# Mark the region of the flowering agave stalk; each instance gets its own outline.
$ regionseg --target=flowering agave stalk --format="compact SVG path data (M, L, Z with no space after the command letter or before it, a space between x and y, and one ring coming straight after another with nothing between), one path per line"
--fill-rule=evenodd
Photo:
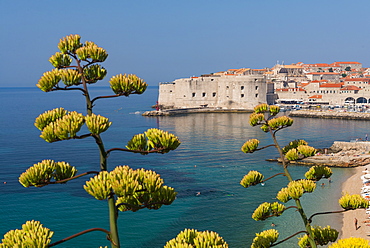
M120 248L120 243L117 225L118 211L137 211L144 208L153 209L158 209L163 205L170 205L175 199L177 194L173 188L167 186L157 173L147 170L133 170L127 166L120 166L108 172L107 159L110 152L115 151L121 151L145 154L154 153L166 153L177 148L181 144L176 136L158 129L150 129L142 134L135 135L128 143L125 148L117 148L105 149L101 134L109 129L112 123L105 117L93 113L94 102L101 99L141 94L146 90L147 84L141 79L135 75L116 75L109 80L113 95L99 96L91 99L88 86L104 79L107 73L106 69L100 65L108 56L106 51L92 42L80 43L80 35L70 35L61 39L58 45L59 51L48 59L55 69L44 73L37 83L37 87L45 92L77 90L82 92L86 101L86 114L79 113L59 108L47 111L37 117L34 124L41 132L40 137L49 143L74 139L94 138L100 154L100 168L77 175L77 169L63 161L44 160L27 169L19 178L19 182L25 187L42 187L50 184L65 183L76 178L90 174L96 175L84 184L85 191L98 200L104 200L108 201L110 227L110 231L100 228L93 228L51 244L50 239L53 233L39 223L34 221L26 223L21 231L10 231L5 235L0 247L51 247L88 232L95 231L101 231L107 234L113 248ZM85 124L88 131L80 135L80 130ZM23 234L30 233L29 237Z
M255 107L254 112L250 116L250 126L260 126L263 131L271 135L274 143L258 149L259 143L257 139L249 139L240 149L245 153L251 153L272 146L278 150L283 167L284 172L277 174L266 179L259 171L251 171L243 177L240 183L243 187L247 188L266 181L278 175L284 175L289 181L286 187L282 188L278 193L276 197L280 202L285 203L292 200L296 204L287 208L282 204L277 202L271 203L262 203L253 213L252 218L257 221L264 220L271 217L279 216L289 208L295 208L300 213L305 229L294 234L289 237L277 242L279 234L277 230L271 229L256 234L251 247L254 248L265 248L275 246L300 233L306 234L299 238L299 246L303 248L308 247L314 248L318 245L326 245L330 242L335 242L339 232L329 226L324 228L311 226L312 219L315 215L336 213L361 208L367 208L370 204L359 195L345 195L338 201L343 210L332 212L317 213L308 218L302 206L300 199L305 193L312 193L316 187L316 182L324 178L329 178L332 174L330 167L320 166L312 166L305 174L305 179L294 180L288 170L289 161L297 160L306 157L312 156L317 152L314 148L309 146L304 140L294 140L284 147L282 149L277 141L276 134L279 130L289 127L293 124L293 119L286 116L277 116L280 110L278 106L270 106L266 104L262 104Z

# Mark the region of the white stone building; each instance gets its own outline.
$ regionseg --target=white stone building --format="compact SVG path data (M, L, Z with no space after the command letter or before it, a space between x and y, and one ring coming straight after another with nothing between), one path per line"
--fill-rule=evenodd
M178 109L185 108L199 108L204 107L229 110L251 110L257 105L261 103L266 103L273 104L275 99L273 84L267 84L264 75L252 75L218 74L216 75L209 75L197 77L178 79L170 83L160 83L159 88L159 93L158 102L159 106L165 109L170 108Z

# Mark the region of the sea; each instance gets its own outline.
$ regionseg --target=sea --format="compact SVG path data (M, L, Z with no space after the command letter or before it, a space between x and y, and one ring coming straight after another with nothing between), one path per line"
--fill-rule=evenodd
M167 185L173 187L178 193L177 199L170 206L163 206L158 210L140 210L136 212L120 212L118 222L121 247L136 248L141 247L155 248L163 246L185 228L215 231L233 248L249 247L256 233L275 227L280 233L280 240L303 229L303 224L294 208L288 210L281 216L255 222L251 217L254 210L263 202L274 202L277 192L288 183L284 176L275 177L264 184L244 189L239 182L249 170L258 170L267 177L282 172L282 165L265 160L277 157L277 152L272 148L245 155L240 149L244 142L252 138L260 139L262 146L272 144L271 138L257 127L251 127L248 122L249 113L202 113L173 116L145 117L141 114L151 109L158 99L158 87L150 86L143 95L95 100L94 113L107 117L114 123L102 136L106 149L125 146L131 137L150 128L158 128L172 133L179 137L181 144L177 149L166 154L154 154L144 155L113 151L108 158L109 171L119 165L127 165L133 168L144 168L159 173ZM37 220L54 232L52 243L84 230L97 227L109 229L107 202L96 200L85 192L82 186L89 176L83 177L62 185L50 185L39 188L24 188L18 181L19 175L32 165L46 159L65 161L76 167L80 173L99 169L98 148L92 138L48 143L39 137L40 132L34 125L35 118L45 111L59 107L86 114L84 98L79 90L43 93L36 87L0 88L1 129L0 164L0 237L12 229L19 229L28 220ZM370 129L370 122L364 121L294 118L294 125L277 133L279 144L283 146L295 139L303 139L316 148L330 147L334 141L346 141L364 137ZM340 210L337 199L341 196L341 184L353 173L353 169L343 168L333 168L332 183L324 181L324 186L319 185L314 193L304 195L302 203L307 215L334 210ZM103 232L92 232L63 243L57 247L97 247L110 245ZM313 225L331 226L340 231L342 218L341 214L329 214L313 218ZM90 88L91 97L113 95L109 87L100 86ZM295 179L302 178L308 167L291 165L289 169ZM297 236L276 247L297 247Z

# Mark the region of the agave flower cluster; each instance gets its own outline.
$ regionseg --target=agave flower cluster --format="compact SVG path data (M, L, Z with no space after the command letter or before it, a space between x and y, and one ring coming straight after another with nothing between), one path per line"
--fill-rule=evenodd
M110 127L111 123L108 118L98 115L92 114L85 117L80 113L75 112L77 111L70 112L62 108L59 108L47 111L37 117L35 121L35 125L38 129L42 131L40 137L46 141L50 143L57 141L70 139L72 138L76 138L77 134L85 123L91 134L96 135L106 131Z
M330 242L334 242L337 240L339 232L337 230L333 229L329 226L323 228L319 226L315 226L317 227L311 227L314 238L316 244L322 246L326 245ZM308 235L303 235L305 236L299 238L299 242L298 243L299 247L303 248L310 247L308 240Z
M60 52L57 52L50 57L49 61L56 69L44 73L37 83L37 87L46 92L47 92L63 88L58 84L62 81L64 85L65 89L84 84L93 84L104 79L107 74L107 70L99 64L105 61L108 56L106 50L98 46L93 42L87 40L84 44L80 42L81 37L78 35L70 35L61 39L58 45ZM141 94L147 89L147 84L141 79L135 75L126 75L119 74L111 78L110 81L111 88L115 94L127 96L131 94ZM77 64L72 64L74 58Z
M227 248L228 244L216 233L211 231L198 231L194 229L185 229L185 230L179 233L176 238L173 239L167 242L164 248L189 248L202 247Z
M1 244L0 242L0 248L22 247L35 248L47 248L51 241L51 237L55 234L47 228L43 227L43 225L38 221L32 221L28 221L22 225L22 229L11 230L5 234L3 239Z
M87 193L88 193L98 200L106 200L113 192L118 198L116 204L120 211L136 211L143 208L153 209L157 209L164 205L170 205L175 199L177 194L173 188L164 185L163 179L161 179L159 175L152 171L143 169L134 170L127 166L118 166L112 172L103 171L94 177L87 181L84 187Z
M256 233L256 237L253 240L253 244L252 242L251 248L267 248L269 247L278 240L279 234L277 230L273 229L268 229L270 230L266 230L260 233Z
M143 151L142 155L143 154L148 154L145 152L152 150L156 150L160 153L166 153L177 148L180 144L179 140L176 136L172 134L156 128L151 128L142 134L138 134L134 136L127 144L126 148L130 150Z
M36 187L41 187L46 185L50 183L51 179L55 179L55 181L58 181L70 178L76 175L77 169L73 166L68 163L64 162L56 162L53 160L44 160L28 168L25 172L21 174L19 178L19 182L25 187L35 186Z

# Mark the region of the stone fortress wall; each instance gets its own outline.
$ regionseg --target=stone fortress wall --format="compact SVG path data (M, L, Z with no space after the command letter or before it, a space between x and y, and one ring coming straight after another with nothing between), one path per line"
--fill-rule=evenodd
M161 83L159 86L159 93L158 104L164 109L172 108L176 109L187 108L199 108L230 109L253 109L257 104L269 102L270 104L274 104L274 91L273 84L267 84L264 75L235 75L231 76L225 75L215 75L213 76L207 76L186 78L178 79L170 83Z

